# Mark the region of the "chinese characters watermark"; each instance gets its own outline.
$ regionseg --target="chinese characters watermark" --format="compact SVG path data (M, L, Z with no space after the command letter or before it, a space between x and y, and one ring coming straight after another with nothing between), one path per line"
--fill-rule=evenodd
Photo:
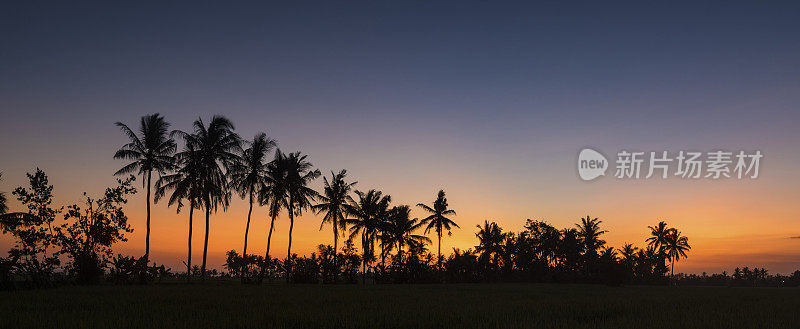
M741 150L736 152L719 150L706 152L681 151L675 152L662 151L658 152L648 152L623 150L618 152L616 156L614 177L618 179L645 179L658 178L665 179L671 176L686 179L697 179L706 178L715 180L727 178L746 179L755 179L759 177L760 162L763 156L760 150L749 152ZM592 149L586 148L579 153L578 160L578 171L581 179L588 181L604 175L609 165L609 161L600 153Z

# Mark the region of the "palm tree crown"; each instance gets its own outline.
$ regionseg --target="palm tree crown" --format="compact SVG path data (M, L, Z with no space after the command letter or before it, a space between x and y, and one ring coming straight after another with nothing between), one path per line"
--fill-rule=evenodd
M679 261L681 257L686 258L687 256L687 252L691 250L691 247L688 242L688 238L682 235L681 232L674 228L669 230L669 232L667 235L665 248L667 255L671 262L671 272L674 277L674 266L675 262Z

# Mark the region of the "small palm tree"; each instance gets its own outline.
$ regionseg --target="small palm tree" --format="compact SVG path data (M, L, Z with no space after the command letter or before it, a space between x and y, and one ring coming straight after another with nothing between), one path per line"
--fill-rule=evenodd
M599 237L608 231L599 229L599 224L603 222L597 218L592 219L588 216L581 219L581 223L576 225L578 229L578 235L582 242L585 254L591 257L597 256L597 251L606 243Z
M671 262L671 276L674 276L674 266L675 262L679 261L681 257L686 258L687 256L687 252L691 250L691 247L688 242L688 238L682 235L681 232L674 228L669 230L669 232L667 235L665 249L668 257Z
M503 252L503 244L509 234L501 232L502 230L497 223L486 220L483 226L479 225L475 226L480 230L475 234L479 241L479 245L475 247L475 251L481 254L479 259L485 264L494 266L498 266L498 258Z
M331 181L324 177L324 193L319 196L320 202L311 208L318 214L325 213L320 226L321 231L325 223L331 223L333 229L334 241L334 253L338 252L338 240L340 232L346 232L347 224L345 216L348 211L349 204L352 199L349 194L353 187L358 182L347 183L344 179L346 176L346 170L342 170L337 174L331 171ZM334 256L334 265L337 266L337 260Z
M265 133L258 133L248 145L237 158L229 170L230 182L233 189L238 193L241 198L248 198L249 207L244 238L244 243L242 256L244 260L248 259L247 254L247 244L254 198L266 185L266 180L267 164L266 159L270 150L275 147L276 143L273 139L268 138ZM248 268L247 264L243 264L243 268L240 271L240 278L243 282Z
M312 164L306 160L307 156L297 152L288 154L285 158L285 181L289 219L290 219L289 237L287 251L287 259L289 263L287 278L289 273L291 273L291 252L293 225L295 216L301 216L303 211L311 206L311 202L316 199L319 194L308 186L313 180L321 176L320 171L313 169Z
M348 208L349 216L348 222L351 224L350 239L351 239L361 234L362 254L362 282L365 283L366 265L371 262L374 256L374 242L377 234L381 228L382 224L382 214L386 213L392 198L388 195L383 196L382 192L372 189L365 193L357 190L355 192L359 200L352 200Z
M145 260L149 260L150 232L150 216L151 180L152 172L155 171L160 175L171 169L174 161L173 154L176 150L176 143L169 135L169 125L160 114L156 113L141 118L139 129L140 135L136 134L130 127L120 122L115 122L131 141L114 153L114 158L127 160L132 162L117 171L115 175L135 173L147 178L142 182L147 184L146 209L146 223Z
M191 281L192 257L193 210L201 207L202 188L200 179L202 171L201 162L202 158L200 152L191 144L186 144L184 150L175 154L175 172L161 177L156 184L155 202L164 197L167 191L172 191L168 201L168 207L177 204L177 211L179 214L183 204L183 200L187 200L189 204L188 252L186 265L187 267L187 281Z
M665 221L661 221L655 226L648 226L649 229L651 229L651 236L646 239L648 246L653 247L656 251L661 264L659 265L663 266L666 257L665 250L667 239L670 229Z
M395 245L398 249L397 254L402 262L403 247L407 245L418 244L422 244L431 243L430 239L422 235L412 233L423 226L417 218L411 218L410 214L411 210L410 206L406 205L392 207L389 211L388 222L387 220L385 230L387 234L387 240L386 242L389 247L389 252Z
M200 170L199 183L201 194L199 199L205 211L205 231L203 257L201 269L201 279L205 280L209 231L210 213L221 207L225 211L230 201L230 190L226 174L226 170L232 166L241 152L241 142L239 136L234 132L234 126L231 121L222 116L213 116L207 127L201 119L197 119L193 124L193 133L176 132L182 135L188 144L199 153L199 162Z
M444 230L447 230L447 234L451 236L451 227L461 228L456 223L446 216L451 215L456 215L455 211L451 209L448 209L448 203L443 190L438 191L437 199L434 202L432 207L421 203L416 205L431 214L422 220L422 224L427 224L425 231L426 234L433 229L437 233L438 241L437 262L440 271L442 258L441 253L441 239Z

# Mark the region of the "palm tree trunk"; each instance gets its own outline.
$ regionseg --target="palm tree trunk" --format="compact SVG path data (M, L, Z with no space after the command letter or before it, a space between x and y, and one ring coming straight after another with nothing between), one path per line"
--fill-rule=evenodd
M188 246L187 269L187 282L191 281L191 269L192 260L191 262L192 254L192 243L193 221L193 212L195 205L193 198L190 202L189 224L188 241Z
M206 209L205 234L203 254L201 270L201 281L205 281L206 270L207 258L207 252L209 232L209 222L210 214L209 203L211 202L206 202Z
M363 255L362 260L362 284L365 285L366 271L367 252L367 248L366 237L364 233L362 233L362 246L363 252L362 250Z
M286 266L287 270L286 275L286 281L289 282L289 277L292 270L291 247L292 241L293 223L294 217L293 212L292 201L290 198L289 215L290 221L289 236L287 252L287 261Z
M269 254L271 242L271 238L273 231L275 218L276 218L275 214L274 213L271 217L271 219L270 226L268 234L268 238L265 257L264 261L269 262L270 258ZM259 281L260 283L263 279L265 273L266 267L267 266L264 266L261 270L259 276Z
M439 271L441 271L441 237L442 235L440 230L438 233L438 250L437 255L438 253L437 259Z
M147 178L147 185L146 208L146 244L145 259L148 264L149 262L149 257L150 235L150 215L151 209L150 211L151 188L151 175L152 171L149 170Z
M338 281L338 274L339 270L338 263L338 233L337 224L339 223L334 222L333 224L334 236L334 249L333 258L335 271L334 272L334 283Z
M243 284L248 265L246 261L247 259L247 245L249 229L253 204L253 191L251 190L249 194L249 209L248 214L245 234L244 239L244 244L242 258L243 256L243 264L242 262L243 267L240 272L240 278Z

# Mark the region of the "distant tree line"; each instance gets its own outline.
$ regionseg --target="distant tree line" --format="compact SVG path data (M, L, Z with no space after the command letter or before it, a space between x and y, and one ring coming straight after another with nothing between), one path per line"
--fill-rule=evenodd
M558 229L542 220L528 220L522 232L506 232L496 223L488 220L476 228L477 246L464 250L455 249L448 257L441 254L441 239L459 226L453 219L456 213L449 205L445 192L441 189L432 203L415 205L426 214L424 218L413 218L410 205L393 205L391 196L374 189L364 191L355 189L356 182L347 180L347 170L331 171L319 193L309 186L322 175L301 152L283 153L275 141L262 132L247 141L235 133L233 123L225 117L215 116L206 124L201 118L193 122L191 131L169 130L170 125L158 113L142 117L136 130L122 123L116 123L129 140L113 156L128 162L115 174L125 177L98 198L85 197L83 204L57 208L52 207L52 188L44 172L38 169L28 176L30 187L18 187L12 193L28 211L8 213L5 194L0 193L0 227L15 240L6 258L0 258L0 281L7 288L20 281L27 286L47 286L57 282L96 283L106 280L118 283L138 283L182 276L188 281L194 279L205 280L208 276L235 277L247 284L281 279L293 283L375 282L380 283L487 282L561 282L658 284L700 282L695 276L674 275L674 264L687 256L691 248L688 238L662 221L652 226L644 248L626 244L619 249L608 246L602 238L601 220L587 216L573 227ZM151 202L165 200L179 212L188 208L187 254L184 271L176 272L150 261ZM206 268L211 214L228 209L233 194L247 201L249 208L244 227L241 254L234 250L228 251L224 272ZM141 175L146 194L146 227L144 256L138 257L113 254L114 243L127 241L126 235L133 231L122 208L129 195L137 192L132 183L136 177ZM320 244L315 252L308 256L292 254L293 222L309 210L321 216L320 230L330 223L333 245ZM254 204L265 208L269 225L264 256L248 253L248 239ZM275 257L270 253L275 221L283 212L290 218L286 258ZM192 241L195 209L205 215L203 254L200 266L192 263ZM433 241L429 235L436 239L436 253L431 252ZM732 283L751 282L746 279L733 279Z

